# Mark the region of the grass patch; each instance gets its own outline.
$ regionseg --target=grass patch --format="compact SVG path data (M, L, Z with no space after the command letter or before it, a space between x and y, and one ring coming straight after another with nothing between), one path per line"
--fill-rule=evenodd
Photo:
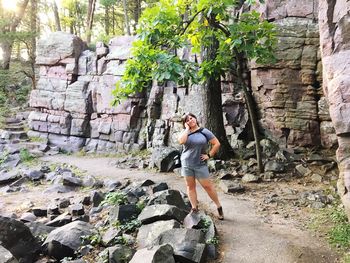
M34 158L27 149L23 148L21 149L20 150L20 158L22 162L29 162L33 160Z
M339 247L343 249L349 249L350 247L350 225L344 210L342 207L339 206L334 209L330 215L333 225L329 231L329 238L330 244L336 247Z
M315 213L308 225L309 229L322 234L325 235L327 240L332 247L336 249L342 256L341 262L346 263L350 263L350 256L348 252L350 248L350 224L342 204L338 198L333 206L318 210L315 210Z
M46 143L47 141L47 139L46 138L38 137L29 137L30 141L33 142L42 143Z

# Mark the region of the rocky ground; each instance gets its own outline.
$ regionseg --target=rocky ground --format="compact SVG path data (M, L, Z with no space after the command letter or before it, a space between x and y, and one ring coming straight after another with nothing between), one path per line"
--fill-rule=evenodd
M281 149L272 146L268 140L262 140L265 173L258 175L256 167L254 145L248 145L246 150L240 155L240 159L226 161L212 160L208 163L213 175L225 213L225 221L215 220L215 206L201 188L197 188L199 192L200 209L212 218L218 231L213 243L218 243L219 255L211 262L269 262L338 262L336 253L330 249L322 236L308 231L307 226L311 219L311 211L333 205L336 194L335 188L338 172L332 152L317 152L306 149ZM95 154L85 156L59 154L58 147L49 147L46 142L29 142L19 124L14 123L12 128L16 133L3 132L0 141L0 215L12 216L25 222L36 220L31 214L34 207L47 207L48 211L52 209L49 204L70 200L70 204L62 215L55 220L56 215L46 217L40 220L45 224L59 227L72 220L84 209L90 213L90 223L101 225L94 219L93 205L82 206L87 196L91 203L94 199L92 192L99 184L103 185L105 193L111 190L108 182L119 181L122 189L132 183L136 184L151 179L156 184L165 183L172 189L184 192L185 188L183 180L176 170L172 172L158 173L159 169L164 171L171 170L173 163L174 149L168 149L153 151L152 155L141 153L103 158ZM87 261L94 261L98 256L94 254ZM20 140L11 139L12 134L18 136ZM162 247L166 252L169 247ZM152 197L146 197L147 201Z
M310 219L310 209L324 207L332 202L333 196L329 193L334 193L334 181L331 174L336 172L334 169L319 181L315 180L312 172L306 175L291 176L286 174L277 178L261 180L257 182L244 182L243 177L233 172L242 169L237 167L233 169L220 170L214 174L214 179L217 183L220 197L225 211L225 221L215 221L219 237L219 258L212 262L333 262L337 262L337 255L328 247L323 238L314 233L308 232L306 226ZM90 175L100 179L112 179L137 181L146 179L151 179L157 182L166 182L172 189L185 190L182 178L177 173L159 173L149 169L145 170L130 167L138 166L131 160L134 158L112 158L84 157L68 155L55 155L40 158L49 166L53 163L71 165L85 171L82 175ZM47 185L38 185L31 183L26 186L24 191L11 193L1 192L0 211L3 213L14 212L19 215L29 209L33 204L37 205L44 204L58 197L71 197L72 193L59 194L55 193L42 193ZM215 217L215 207L204 192L199 188L199 194L200 208ZM240 188L232 188L232 182L240 184ZM310 163L303 168L313 169ZM81 189L82 194L86 193L87 189ZM224 193L230 190L234 193ZM316 165L317 168L323 165ZM237 193L233 189L238 189Z

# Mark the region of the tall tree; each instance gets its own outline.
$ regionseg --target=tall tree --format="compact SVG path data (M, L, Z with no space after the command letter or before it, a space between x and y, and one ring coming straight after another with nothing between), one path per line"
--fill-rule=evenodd
M84 29L85 31L86 23L83 22L88 20L86 20L87 14L87 6L86 1L80 0L63 0L62 3L62 7L63 11L61 14L61 22L65 29L65 32L67 27L69 29L69 33L78 35L80 38Z
M58 10L57 4L55 0L53 0L52 3L53 15L54 13L55 27L56 31L62 31L61 27L60 18Z
M141 1L139 0L135 0L134 3L134 17L135 25L137 25L141 14Z
M125 9L123 3L123 1L119 0L100 0L100 5L103 10L103 15L99 17L99 21L95 20L104 28L104 34L100 34L98 38L106 40L116 35L120 35L125 34L125 30L127 27L125 21L126 16L125 15ZM131 18L132 14L130 12L131 8L127 8L130 4L128 1L125 5L127 13L128 21L130 16ZM130 31L131 34L131 30Z
M27 48L31 67L31 72L29 73L28 74L32 81L32 84L34 88L36 84L35 77L35 68L36 48L36 39L38 31L38 18L37 20L38 14L38 0L30 0L30 27L31 33L30 42L30 46L31 47Z
M140 20L139 40L134 43L133 58L127 62L126 72L121 82L117 83L115 93L117 103L119 98L150 87L151 80L166 81L173 81L182 85L189 85L193 83L204 83L204 98L207 127L214 131L223 145L220 157L230 156L231 148L227 140L222 117L220 76L230 71L236 78L236 82L244 91L251 121L254 125L252 110L253 106L252 96L243 77L242 66L244 59L254 59L258 62L264 62L273 57L273 50L275 41L273 24L260 20L260 15L255 11L243 13L243 4L250 6L255 0L240 1L220 0L162 0L154 6L145 10ZM188 59L180 59L177 55L177 50L190 48L192 53L202 54L202 62L192 61ZM257 156L259 163L259 170L262 170L261 156ZM258 139L256 135L256 147L260 149Z
M125 24L125 28L126 32L124 32L128 35L131 35L130 26L128 11L128 7L127 2L126 0L122 0L123 2L124 17L125 21L124 20Z
M96 0L89 0L88 4L87 15L86 35L86 40L87 44L90 44L91 40L91 37L94 15L96 3Z
M0 46L3 52L3 60L0 66L1 68L6 70L10 68L11 55L13 46L16 36L17 29L20 24L23 17L28 4L30 0L24 0L18 4L18 12L13 12L4 10L1 6L0 13Z

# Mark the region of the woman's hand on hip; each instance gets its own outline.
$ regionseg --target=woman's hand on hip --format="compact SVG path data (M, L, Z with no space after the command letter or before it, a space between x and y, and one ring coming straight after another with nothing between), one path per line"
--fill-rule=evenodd
M201 154L200 157L202 161L206 161L207 160L211 158L207 155L209 154Z

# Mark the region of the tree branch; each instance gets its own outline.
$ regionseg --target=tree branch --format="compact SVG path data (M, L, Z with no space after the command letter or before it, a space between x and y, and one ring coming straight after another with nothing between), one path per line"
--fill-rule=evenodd
M24 15L26 8L28 4L29 0L25 0L20 4L19 8L19 12L18 15L11 24L10 31L13 32L14 32L21 21Z
M226 36L227 37L231 36L230 35L230 32L229 31L223 24L216 22L214 22L213 25L214 27L222 31Z
M202 9L196 13L190 20L186 22L187 24L180 34L181 35L183 35L186 31L189 26L194 20L204 9Z

